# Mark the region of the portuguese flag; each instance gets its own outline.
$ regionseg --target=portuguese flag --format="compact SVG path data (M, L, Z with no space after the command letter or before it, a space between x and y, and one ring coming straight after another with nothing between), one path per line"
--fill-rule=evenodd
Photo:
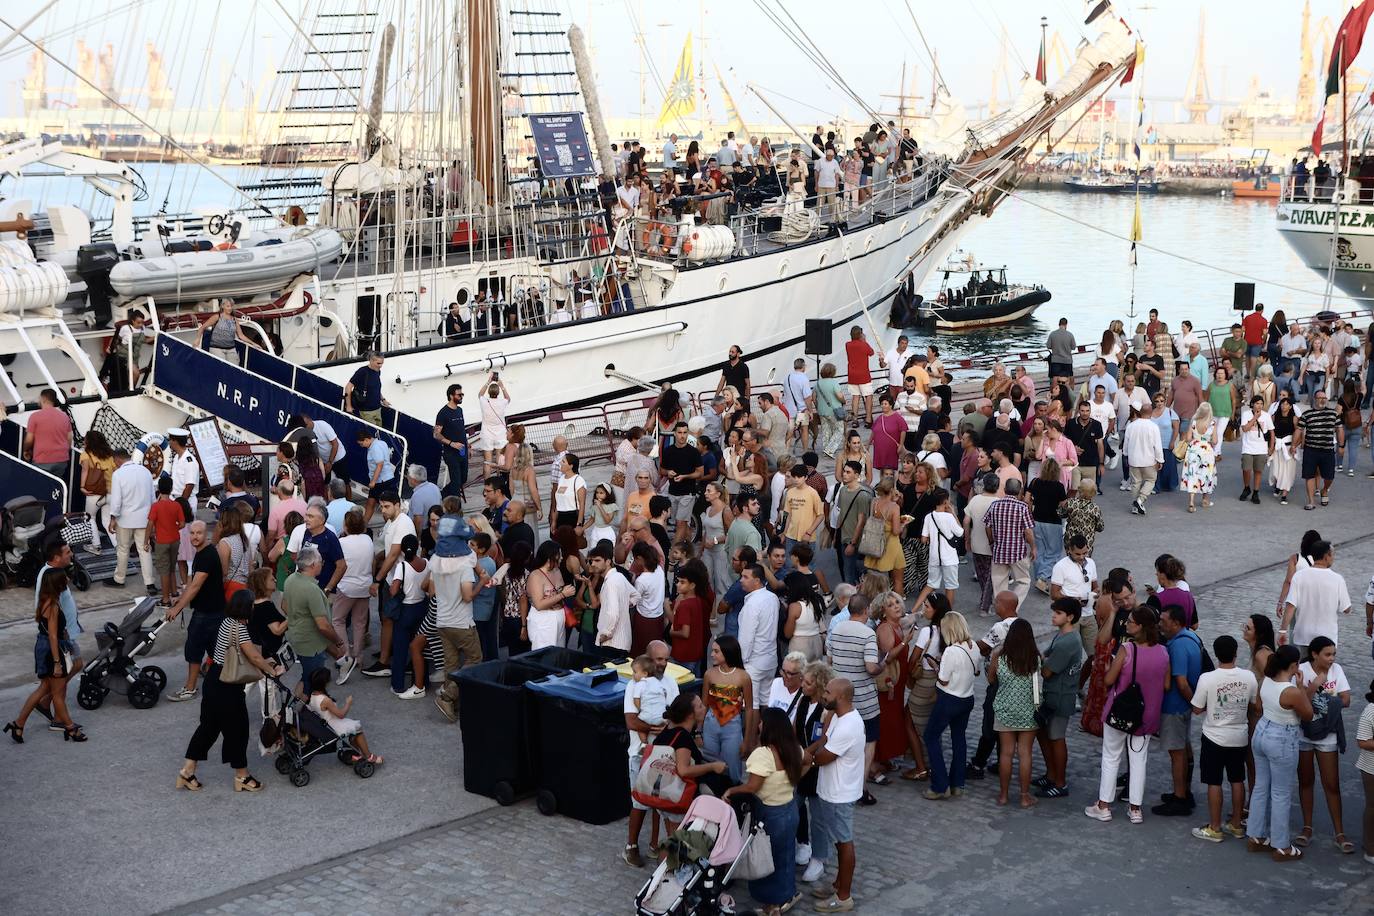
M1326 100L1339 93L1341 80L1346 70L1359 53L1367 25L1374 14L1374 0L1365 0L1348 11L1338 31L1338 39L1333 48L1324 89L1322 111L1315 128L1312 140L1313 154L1320 156L1326 109Z

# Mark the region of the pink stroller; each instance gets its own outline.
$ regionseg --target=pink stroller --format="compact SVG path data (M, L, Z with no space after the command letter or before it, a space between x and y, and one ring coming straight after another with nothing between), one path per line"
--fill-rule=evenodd
M703 916L734 913L734 900L723 892L732 878L736 866L754 840L758 830L742 831L742 824L759 824L758 818L750 816L757 801L753 795L739 795L727 802L716 797L701 795L691 803L678 828L665 842L668 853L636 897L637 915L642 916Z

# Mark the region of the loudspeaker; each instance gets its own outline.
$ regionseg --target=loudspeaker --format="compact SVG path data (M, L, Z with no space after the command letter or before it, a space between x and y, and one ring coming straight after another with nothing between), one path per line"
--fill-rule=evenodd
M804 352L808 355L828 355L832 353L832 344L833 326L832 319L806 319L805 324L805 347Z
M1255 284L1247 282L1236 282L1234 288L1233 309L1239 311L1248 311L1254 308Z

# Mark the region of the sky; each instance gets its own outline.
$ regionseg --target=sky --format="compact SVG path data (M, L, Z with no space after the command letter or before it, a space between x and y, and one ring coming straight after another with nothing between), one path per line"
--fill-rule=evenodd
M942 76L956 98L971 106L989 97L1002 53L1002 30L1010 38L997 96L1007 101L1024 72L1034 69L1043 15L1069 53L1091 27L1082 27L1085 5L1076 0L786 0L786 8L855 91L880 110L895 110L896 102L881 95L897 93L905 61L909 92L929 98L931 63L912 24L913 11L931 47L937 48ZM662 81L669 81L687 30L700 33L704 22L709 60L724 73L747 120L764 118L766 109L743 88L753 81L788 118L807 123L858 110L760 9L778 10L781 0L705 0L700 6L680 0L567 0L563 9L588 32L595 56L603 105L611 117L636 117L641 109L639 32ZM142 86L144 41L157 43L169 61L170 81L180 106L218 107L221 86L229 85L228 104L242 104L246 84L262 85L271 63L294 39L286 14L295 17L322 4L297 0L59 0L25 34L46 38L54 55L75 66L74 38L81 37L90 45L115 44L119 85ZM1213 100L1243 100L1252 76L1279 97L1292 98L1298 81L1301 2L1241 0L1122 0L1115 9L1144 36L1148 49L1144 83L1147 98L1158 99L1152 120L1168 120L1168 99L1181 97L1187 89L1197 50L1199 13L1205 11L1207 78ZM0 48L0 117L20 114L20 90L31 48L20 38ZM16 27L44 5L47 0L4 0L0 18ZM1311 0L1313 32L1325 16L1338 23L1349 0ZM326 0L325 9L397 9L395 0ZM656 114L663 93L651 72L644 73L646 108ZM49 84L74 85L74 78L50 63ZM1369 49L1356 64L1372 69ZM421 0L407 0L410 10L425 5ZM0 26L0 42L10 32Z

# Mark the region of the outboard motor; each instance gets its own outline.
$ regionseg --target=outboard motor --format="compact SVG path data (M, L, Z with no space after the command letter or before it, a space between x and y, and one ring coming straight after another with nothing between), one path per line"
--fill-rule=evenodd
M87 286L87 304L95 311L97 328L108 327L112 319L111 299L116 294L109 282L110 271L120 260L116 246L112 243L91 243L79 247L77 251L76 271Z

